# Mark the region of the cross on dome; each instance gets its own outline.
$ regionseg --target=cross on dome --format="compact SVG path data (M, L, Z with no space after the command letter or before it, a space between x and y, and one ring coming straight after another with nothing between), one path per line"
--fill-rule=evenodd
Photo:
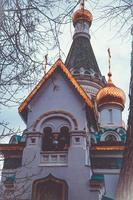
M126 100L125 94L123 90L117 87L112 83L112 78L111 80L112 75L111 70L111 56L110 49L108 49L109 60L108 58L109 65L108 80L108 81L106 85L102 89L101 88L97 94L96 99L96 100L98 108L99 109L100 109L104 106L111 105L119 106L123 111L125 103L125 98Z
M81 0L80 3L80 7L73 15L73 21L74 27L76 23L81 20L87 21L90 25L91 27L92 19L93 18L91 12L88 10L84 8L84 0Z
M111 80L112 75L111 70L111 55L110 48L108 48L107 52L108 50L108 60L109 66L108 79L108 83L112 83L112 78Z
M84 0L81 0L80 3L80 8L83 9L84 9Z

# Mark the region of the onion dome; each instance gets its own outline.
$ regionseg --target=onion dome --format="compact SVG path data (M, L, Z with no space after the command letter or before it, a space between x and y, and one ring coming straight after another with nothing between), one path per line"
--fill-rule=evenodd
M82 7L76 11L73 15L72 19L73 21L73 23L74 27L76 23L81 20L85 20L85 21L89 22L90 26L91 25L93 17L92 16L91 12L86 9L83 8L85 7Z
M102 106L107 105L112 105L119 106L123 111L125 103L125 98L126 100L125 94L123 90L117 87L112 83L111 77L112 75L110 71L108 74L108 76L109 78L107 83L105 87L99 90L99 93L98 91L96 98L96 102L99 110Z

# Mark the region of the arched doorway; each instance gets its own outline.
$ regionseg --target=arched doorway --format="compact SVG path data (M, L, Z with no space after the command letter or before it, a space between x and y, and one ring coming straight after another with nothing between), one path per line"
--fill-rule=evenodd
M50 175L45 178L34 181L33 185L32 194L32 200L67 200L68 192L68 188L67 184L64 180L58 179L50 174Z

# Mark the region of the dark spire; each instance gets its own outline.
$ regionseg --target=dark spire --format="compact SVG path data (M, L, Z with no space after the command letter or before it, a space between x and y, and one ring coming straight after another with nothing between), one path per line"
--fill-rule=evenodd
M74 39L69 52L66 60L65 64L69 69L76 68L78 68L77 69L82 67L83 68L91 70L91 69L95 72L101 74L95 57L90 41L88 38L81 36L79 37L77 37Z
M91 72L101 75L94 53L90 42L89 28L90 28L92 21L92 14L82 6L73 14L73 24L75 28L75 32L73 37L73 41L69 52L65 62L65 65L71 70L83 68Z

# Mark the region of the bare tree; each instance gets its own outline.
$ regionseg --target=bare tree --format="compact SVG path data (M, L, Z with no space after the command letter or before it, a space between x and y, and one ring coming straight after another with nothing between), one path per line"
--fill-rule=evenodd
M77 4L70 1L65 5L68 5L65 10L61 7L61 3L65 4L65 1L60 1L56 0L52 1L48 0L44 1L38 0L39 1L29 0L2 0L1 9L0 32L0 86L1 100L0 104L7 106L9 103L18 101L17 94L18 90L31 84L35 84L39 75L43 69L42 62L43 64L43 57L49 49L57 48L60 50L59 44L58 37L60 33L60 27L62 23L67 23L69 19L69 15ZM57 10L60 9L60 12Z
M98 19L97 17L98 22L100 21L103 23L99 26L102 27L104 23L105 24L110 23L111 27L115 27L116 31L115 33L116 35L120 34L120 35L125 37L126 35L130 35L130 32L133 25L133 1L131 0L112 0L108 1L103 1L102 4L99 0L99 4L101 4L97 7L100 12L99 15Z
M70 22L70 17L73 10L77 5L80 1L52 0L54 1L48 0L1 0L0 3L0 110L4 106L12 106L17 105L22 100L24 96L21 91L26 91L26 89L32 88L36 83L41 74L44 74L45 69L44 62L44 56L50 51L55 50L56 53L54 55L47 63L47 65L51 65L52 59L54 59L54 56L60 56L62 52L59 41L59 37L61 33L60 29L62 24ZM8 123L2 121L0 124L4 129L4 134Z

